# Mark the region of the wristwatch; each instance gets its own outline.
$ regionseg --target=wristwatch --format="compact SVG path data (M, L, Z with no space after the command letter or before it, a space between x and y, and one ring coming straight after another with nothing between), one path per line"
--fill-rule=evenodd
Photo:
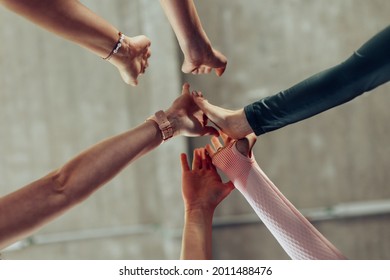
M155 121L158 125L161 132L162 133L163 141L167 141L169 139L173 137L174 132L173 128L166 115L164 111L160 110L161 111L157 111L154 115L147 119L147 120L151 120Z

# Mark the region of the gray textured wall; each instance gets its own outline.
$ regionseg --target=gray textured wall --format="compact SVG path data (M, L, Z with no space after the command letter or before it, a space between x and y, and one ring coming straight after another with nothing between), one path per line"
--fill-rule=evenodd
M196 2L204 27L215 47L222 51L229 59L227 71L221 79L213 75L195 77L180 74L180 58L177 54L177 43L158 2L150 0L126 1L87 0L83 2L129 35L145 34L152 39L152 58L147 72L136 89L123 84L115 68L76 46L40 29L6 10L0 8L0 196L5 194L49 172L85 148L104 138L135 126L156 110L167 107L179 92L182 80L189 81L193 88L200 89L210 101L226 108L239 108L262 97L276 93L317 72L340 62L347 57L368 38L387 25L390 2L385 0L310 1L306 0L277 1L269 0L217 0ZM175 139L133 164L84 203L42 229L30 241L38 243L3 253L3 258L16 259L175 259L179 256L182 219L182 205L180 187L179 153L187 150L186 139ZM390 198L389 180L390 148L388 144L390 112L388 108L390 86L386 85L343 106L261 137L255 147L255 156L267 174L290 200L300 209L323 207L340 203ZM315 226L351 259L390 259L390 232L389 215L376 216L315 222ZM219 227L214 229L213 253L215 259L286 259L286 255L267 230L261 223ZM236 191L220 205L215 216L220 218L253 213L244 199ZM203 145L207 137L189 142L190 148ZM105 237L107 232L118 236ZM97 238L83 239L83 235ZM55 242L55 238L69 241Z
M219 1L198 1L197 6L205 28L214 45L229 58L228 67L223 77L218 79L211 76L189 78L191 84L202 91L211 102L231 109L238 109L265 96L274 94L291 86L309 76L341 62L363 43L389 23L390 2L378 0L370 1L355 0L339 1L306 1L302 0L286 1L261 0ZM305 121L265 135L259 138L255 148L255 157L264 170L287 197L300 209L325 207L341 203L358 202L390 198L389 180L390 153L389 138L390 134L389 85L385 85L343 106L336 108ZM317 222L315 226L339 248L347 257L355 259L390 259L390 232L389 215ZM219 228L214 231L214 257L222 259L278 259L287 257L263 225L245 224L240 226ZM223 216L252 213L247 203L237 191L222 203L216 215ZM206 141L198 139L192 142L192 146L202 146ZM233 224L239 224L239 219L233 219Z
M103 139L136 126L157 110L167 108L180 93L181 87L176 45L171 28L158 2L154 1L92 1L82 1L93 10L112 23L129 36L147 34L155 45L147 74L140 79L140 85L136 87L126 86L113 66L83 49L51 34L31 24L22 18L2 8L0 12L0 121L0 194L4 195L46 174L64 163L79 152ZM165 144L127 168L122 173L87 200L35 234L31 240L34 244L21 250L5 252L2 258L95 259L108 259L177 258L181 239L173 235L182 222L182 206L180 188L180 171L179 155L185 148L184 139L179 138ZM118 234L114 237L79 239L90 236L106 236Z

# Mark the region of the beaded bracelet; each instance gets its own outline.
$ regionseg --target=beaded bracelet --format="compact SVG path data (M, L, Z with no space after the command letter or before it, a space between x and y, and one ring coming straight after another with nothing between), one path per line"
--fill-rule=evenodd
M118 52L122 45L123 41L125 37L125 35L123 33L119 32L118 35L119 35L119 39L113 49L109 54L107 57L103 58L105 60L109 60L112 56Z

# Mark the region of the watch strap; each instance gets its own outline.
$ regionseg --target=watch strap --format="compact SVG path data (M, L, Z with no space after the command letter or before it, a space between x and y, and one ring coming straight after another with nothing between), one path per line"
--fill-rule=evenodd
M169 139L173 137L174 132L173 128L166 115L164 111L160 110L161 111L157 111L152 117L148 118L148 120L152 120L156 122L162 134L163 140L163 141L167 141Z

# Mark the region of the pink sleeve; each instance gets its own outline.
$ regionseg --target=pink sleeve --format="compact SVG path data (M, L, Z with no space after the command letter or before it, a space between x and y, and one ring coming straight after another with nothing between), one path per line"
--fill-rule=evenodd
M234 184L237 189L241 192L260 218L277 240L289 256L293 259L346 259L334 245L327 240L285 197L263 172L256 162L253 156L250 158L244 156L237 150L235 142L216 153L213 157L213 164L225 173Z

